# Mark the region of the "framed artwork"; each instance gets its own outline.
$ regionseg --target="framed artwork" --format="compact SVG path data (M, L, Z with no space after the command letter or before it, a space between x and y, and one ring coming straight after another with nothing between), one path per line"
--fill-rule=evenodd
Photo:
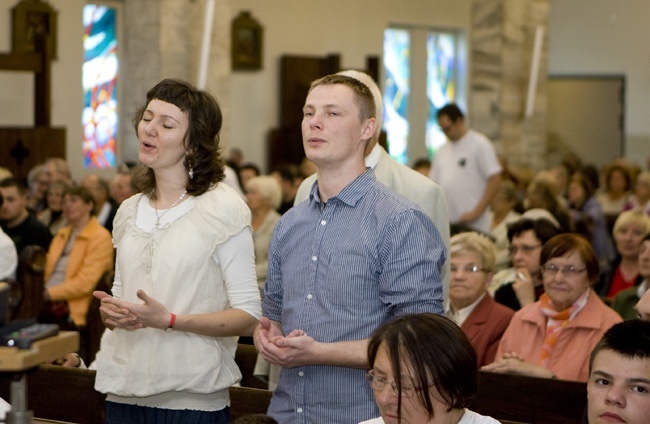
M36 53L35 39L38 34L45 34L47 38L47 42L50 53L54 60L57 56L56 46L57 32L57 12L46 2L39 0L21 0L12 10L12 53Z
M243 11L232 21L231 32L231 61L233 70L260 70L262 66L263 38L263 28L251 15L249 11Z

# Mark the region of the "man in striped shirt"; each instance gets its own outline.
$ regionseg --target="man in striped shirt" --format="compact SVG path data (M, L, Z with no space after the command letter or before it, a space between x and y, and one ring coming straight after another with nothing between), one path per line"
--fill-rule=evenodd
M442 314L441 268L446 259L444 244L432 221L414 204L376 181L373 171L364 165L364 150L375 129L375 105L370 89L356 79L340 75L330 75L312 83L303 110L303 144L307 157L317 165L318 180L312 188L309 200L290 209L277 224L269 250L269 272L264 292L263 317L255 333L256 346L264 358L283 368L268 413L281 423L357 423L379 415L370 389L365 381L367 341L377 327L394 316L428 312Z

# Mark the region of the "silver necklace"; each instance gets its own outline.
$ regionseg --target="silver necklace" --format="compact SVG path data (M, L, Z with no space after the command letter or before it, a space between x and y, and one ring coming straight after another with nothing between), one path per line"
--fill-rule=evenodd
M186 189L181 195L169 208L165 210L164 210L159 216L157 207L155 205L155 201L154 204L154 209L156 216L155 228L159 230L159 226L161 218L170 210L176 206L177 204L183 200L187 193Z

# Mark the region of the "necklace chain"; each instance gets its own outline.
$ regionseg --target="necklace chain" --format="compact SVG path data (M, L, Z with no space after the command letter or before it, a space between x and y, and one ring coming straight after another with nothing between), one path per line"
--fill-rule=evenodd
M160 221L163 216L170 210L176 206L177 204L183 200L187 193L186 189L180 196L169 208L165 210L164 210L159 216L157 207L155 205L155 201L154 204L154 209L156 216L155 228L158 229L159 227Z

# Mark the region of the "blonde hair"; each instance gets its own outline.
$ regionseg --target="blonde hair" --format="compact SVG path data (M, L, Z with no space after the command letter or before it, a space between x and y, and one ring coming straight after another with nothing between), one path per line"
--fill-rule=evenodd
M282 200L282 193L280 185L276 178L269 176L257 176L250 179L245 186L246 191L256 191L263 197L267 199L272 208L277 209L280 207Z
M620 213L616 220L614 224L612 233L615 234L625 226L638 226L643 228L644 234L650 233L650 218L645 212L636 210L628 210Z
M486 236L476 232L463 232L453 236L450 241L450 257L460 253L470 252L478 254L482 262L482 266L486 272L492 272L495 270L496 254L495 255L496 248L495 244Z

